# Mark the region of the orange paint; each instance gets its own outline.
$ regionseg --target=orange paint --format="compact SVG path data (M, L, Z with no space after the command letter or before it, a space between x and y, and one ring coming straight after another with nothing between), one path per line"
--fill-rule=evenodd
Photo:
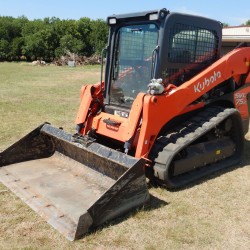
M91 96L91 86L88 86L82 90L82 101L77 116L76 123L86 123L84 134L88 132L89 129L94 128L97 133L117 140L123 142L133 139L133 145L136 149L135 157L140 158L142 157L147 158L156 138L163 126L176 116L204 107L205 103L201 102L196 102L201 97L219 84L232 77L236 80L239 80L239 75L245 74L249 73L249 66L245 63L250 60L250 48L239 48L229 53L214 63L209 67L188 81L177 87L170 85L166 87L165 92L161 95L152 96L145 93L140 93L134 101L128 118L121 117L103 112L97 114L91 111L95 98L101 94L100 85L92 85L96 88L94 92ZM237 107L241 113L243 119L249 116L245 96L242 104L240 104L240 95L250 93L250 87L235 92L234 96L236 109ZM120 124L115 126L104 123L107 118ZM248 75L246 82L250 82L250 76ZM246 54L249 57L246 59Z

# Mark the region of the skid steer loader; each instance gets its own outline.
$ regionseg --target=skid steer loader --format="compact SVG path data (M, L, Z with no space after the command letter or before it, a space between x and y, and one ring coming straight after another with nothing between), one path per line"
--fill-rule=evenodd
M0 154L0 180L23 200L70 240L78 239L91 229L128 211L145 203L150 198L145 178L171 188L177 188L217 171L238 163L241 159L244 141L244 134L247 130L249 119L250 67L250 48L243 44L224 56L220 56L222 33L221 23L207 18L170 12L164 8L160 10L129 14L108 16L107 21L110 29L107 49L102 56L106 53L105 75L102 63L100 83L83 86L81 90L81 100L76 119L76 134L72 135L47 123L43 124Z

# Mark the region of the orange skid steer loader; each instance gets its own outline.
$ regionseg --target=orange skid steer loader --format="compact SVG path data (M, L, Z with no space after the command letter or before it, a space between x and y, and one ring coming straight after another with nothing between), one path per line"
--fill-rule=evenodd
M222 33L221 23L207 18L170 12L166 8L162 10L111 16L106 19L110 29L106 57L105 75L102 64L100 84L83 86L81 90L81 101L76 120L76 134L72 135L45 123L8 148L0 154L0 181L16 194L70 240L78 239L87 232L101 224L145 203L150 198L145 178L170 188L178 188L217 171L238 163L241 159L243 150L244 136L248 128L249 118L250 68L250 49L246 44L242 44L224 56L220 56Z

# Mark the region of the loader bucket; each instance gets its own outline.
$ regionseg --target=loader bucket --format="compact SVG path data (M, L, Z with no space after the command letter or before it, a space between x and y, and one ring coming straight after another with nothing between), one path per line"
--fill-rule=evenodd
M40 215L50 224L70 240L80 239L85 233L107 221L119 216L128 211L143 204L149 199L149 195L147 187L143 168L145 163L143 159L137 159L94 142L87 146L78 143L72 142L72 136L60 129L55 128L48 124L43 124L4 151L0 153L0 181L11 190Z

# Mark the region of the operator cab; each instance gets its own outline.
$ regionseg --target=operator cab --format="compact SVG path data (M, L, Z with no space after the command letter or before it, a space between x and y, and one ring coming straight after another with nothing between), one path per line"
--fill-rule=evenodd
M165 9L161 10L120 15L114 15L107 18L107 22L110 28L107 52L105 75L105 89L104 93L105 101L105 112L121 115L127 117L132 104L139 92L147 93L148 85L152 79L157 79L162 78L164 87L171 83L177 86L190 79L195 75L203 70L218 59L221 43L221 23L207 18L177 13L171 13Z

